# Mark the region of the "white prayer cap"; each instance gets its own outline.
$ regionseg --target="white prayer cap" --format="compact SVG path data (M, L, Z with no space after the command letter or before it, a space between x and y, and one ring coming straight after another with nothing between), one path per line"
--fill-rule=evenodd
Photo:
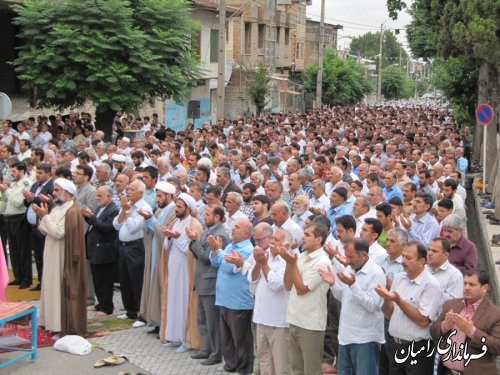
M170 183L163 181L159 181L155 186L155 190L159 190L167 194L172 194L172 195L176 193L176 189L175 186Z
M196 203L193 197L185 193L181 193L178 197L178 199L182 200L188 208L192 211L196 210Z
M73 182L70 181L64 178L58 178L54 181L54 185L56 185L60 187L63 190L67 192L68 192L74 196L75 196L77 189Z
M123 136L122 141L127 141L125 142L130 143L130 139L128 137L124 137Z
M120 162L124 162L122 163L126 162L126 159L124 155L117 154L113 154L112 159L113 161Z

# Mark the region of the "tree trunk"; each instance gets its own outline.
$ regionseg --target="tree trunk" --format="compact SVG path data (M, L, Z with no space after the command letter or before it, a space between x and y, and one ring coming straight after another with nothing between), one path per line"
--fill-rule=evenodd
M104 132L104 141L110 142L112 138L112 132L114 117L117 112L106 106L98 105L96 109L96 129Z

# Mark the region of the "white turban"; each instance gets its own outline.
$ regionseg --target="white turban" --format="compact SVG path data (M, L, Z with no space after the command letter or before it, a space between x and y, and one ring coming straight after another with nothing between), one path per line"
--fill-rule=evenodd
M56 185L60 187L63 190L69 193L75 197L77 189L73 182L70 181L64 178L58 178L54 181L54 185Z
M167 194L172 194L173 196L176 192L176 190L175 186L170 183L163 181L159 181L155 186L155 190L159 190Z
M120 162L124 162L122 163L126 162L126 160L125 156L118 154L113 154L112 159L113 161Z
M196 210L196 203L193 197L185 193L181 193L180 195L179 193L178 199L182 200L188 208L192 211Z

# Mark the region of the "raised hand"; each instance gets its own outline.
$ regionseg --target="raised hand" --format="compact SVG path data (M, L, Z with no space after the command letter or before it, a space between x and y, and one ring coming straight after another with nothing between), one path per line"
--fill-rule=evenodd
M345 284L349 286L353 285L354 284L356 279L354 274L347 274L340 272L338 272L337 275L340 281Z
M34 204L32 206L35 213L39 218L42 218L48 214L48 205L45 203L41 203L40 205Z
M144 219L148 220L154 215L151 212L143 210L144 209L138 209L137 212L138 214L144 218Z
M328 265L327 269L323 270L322 269L318 269L318 272L322 280L326 282L331 286L333 286L335 282L335 280L332 267Z
M395 292L391 292L385 288L380 285L377 285L375 288L376 293L381 297L386 300L395 302L396 301L399 299L399 295Z
M279 251L279 255L288 263L294 263L296 262L298 258L297 254L291 254L288 250L286 246L279 245L281 246L278 246Z
M241 254L238 252L234 250L230 253L232 254L228 254L224 255L224 260L229 263L236 265L238 267L242 267L244 262L244 260Z
M199 239L198 236L197 232L192 228L190 227L186 227L186 235L191 239L189 240L195 241Z
M330 243L323 245L323 248L327 253L329 255L330 259L334 257L339 254L339 251L337 246L332 246L334 245Z
M131 208L129 207L131 207L127 198L124 194L123 196L120 196L120 199L122 210L127 211Z
M263 265L267 264L268 258L267 254L265 253L263 249L259 247L255 247L253 253L255 261L261 265Z
M215 237L210 235L209 237L208 235L207 241L212 251L215 251L222 248L222 239L218 236L216 239Z
M165 236L169 237L170 238L178 238L180 235L180 233L176 231L173 231L167 228L162 228L161 230Z
M410 220L403 215L400 215L399 218L399 220L403 226L407 231L410 231L412 227L412 224Z

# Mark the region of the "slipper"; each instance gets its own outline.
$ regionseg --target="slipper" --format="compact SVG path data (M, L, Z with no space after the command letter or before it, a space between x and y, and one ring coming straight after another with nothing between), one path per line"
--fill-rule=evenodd
M98 368L102 367L107 366L107 364L104 360L100 359L101 360L96 361L94 365L94 368Z
M490 219L489 222L491 225L500 225L500 220L494 219Z
M113 356L108 357L103 360L107 365L120 365L124 363L125 363L126 360L123 358L119 357L115 355L111 355Z
M490 210L486 210L481 213L485 214L494 214L494 211Z

